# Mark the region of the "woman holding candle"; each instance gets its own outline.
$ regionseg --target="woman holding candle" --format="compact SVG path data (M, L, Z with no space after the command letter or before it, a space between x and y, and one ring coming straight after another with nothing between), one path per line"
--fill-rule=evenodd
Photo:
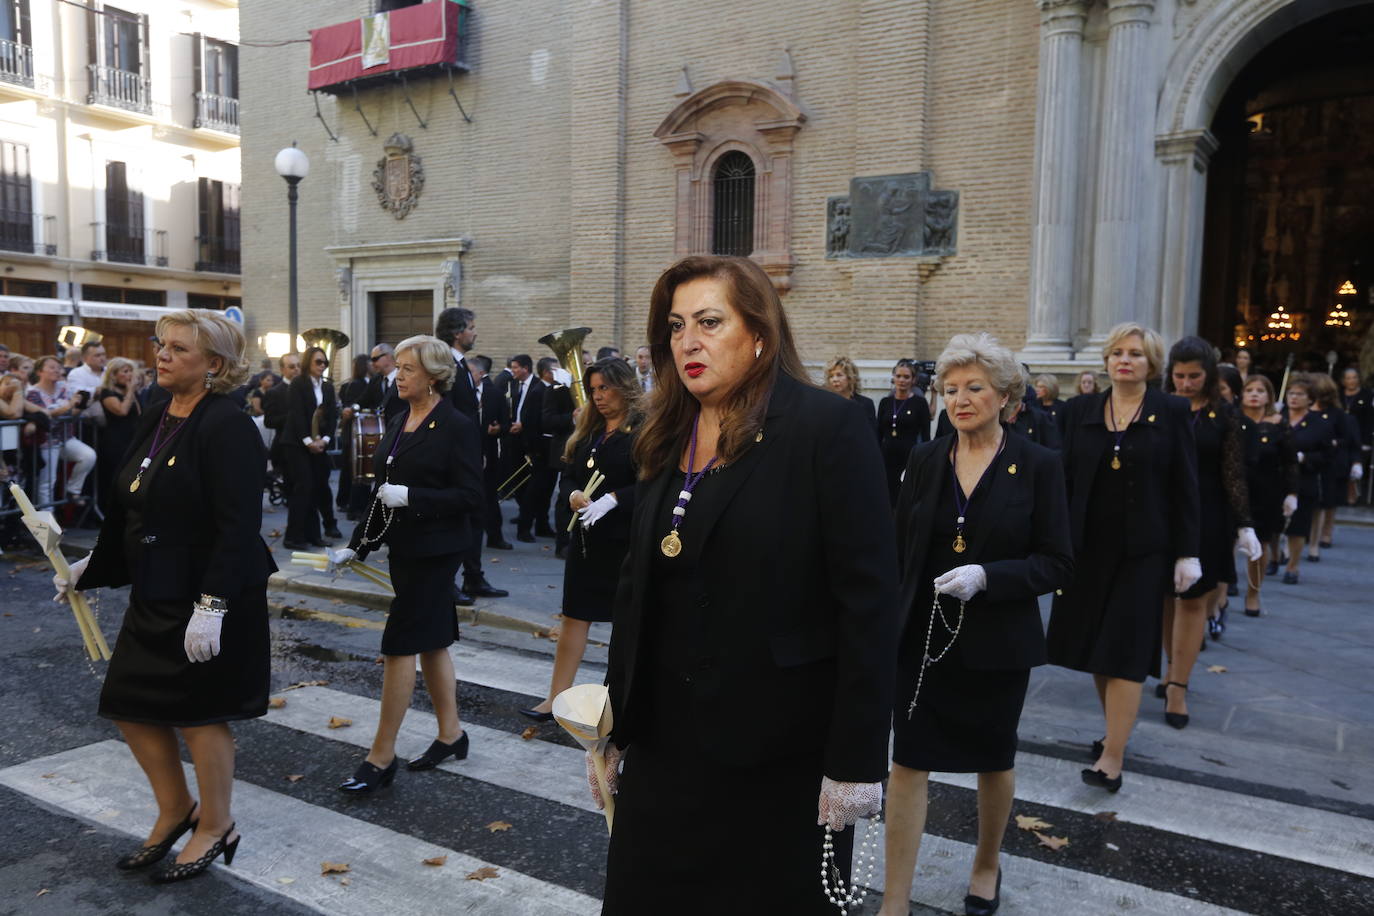
M885 466L890 504L895 507L901 483L900 478L912 449L929 438L931 418L930 408L925 398L914 392L915 365L911 359L899 359L892 372L893 393L880 401L877 410L878 439Z
M1157 332L1126 322L1110 330L1102 354L1111 386L1104 394L1077 397L1065 407L1062 456L1066 472L1075 563L1072 581L1055 598L1047 632L1049 662L1092 674L1106 723L1106 738L1093 744L1094 766L1082 771L1083 782L1115 792L1121 788L1125 749L1138 712L1142 683L1148 675L1159 676L1163 608L1166 598L1188 590L1200 578L1197 461L1188 402L1147 385L1163 370L1164 346Z
M571 686L584 653L591 622L611 622L617 582L629 546L630 522L633 513L636 475L633 457L634 432L640 421L641 388L633 368L621 358L610 358L596 362L585 371L582 382L592 409L582 409L561 457L564 465L559 496L577 516L565 570L562 615L549 693L543 702L520 713L539 722L552 720L552 699Z
M888 787L883 915L905 916L926 815L929 772L977 772L979 832L964 912L987 916L1000 904L1000 849L1013 798L1017 727L1032 667L1045 663L1045 645L1037 597L1069 583L1072 561L1063 468L1056 454L1013 432L1006 417L1022 403L1023 373L1010 351L985 334L954 336L936 363L936 381L955 431L914 449L908 464L897 510L897 547L903 570L892 771Z
M477 426L455 409L447 394L457 370L450 348L435 337L419 334L396 345L396 394L408 407L391 419L374 455L375 488L364 518L354 530L349 546L329 554L334 569L384 543L389 547L389 569L395 593L382 637L383 679L380 717L369 752L352 776L337 787L342 791L361 795L392 784L399 765L395 742L415 689L416 655L438 720L438 735L424 753L407 764L409 770L429 770L447 758L466 759L470 742L459 721L454 669L448 648L459 636L452 584L472 535L470 517L481 511L484 497Z
M72 583L79 589L132 584L129 603L100 695L99 715L114 720L151 785L160 812L145 843L115 863L122 869L141 869L163 860L182 834L194 832L177 857L153 874L154 882L175 882L200 875L221 855L230 865L240 841L230 806L236 745L227 723L266 714L270 669L266 584L276 567L260 534L266 455L255 425L226 395L249 376L240 327L212 310L184 310L158 320L157 381L171 396L159 409L146 411L115 480L113 492L94 553L72 566ZM189 748L199 787L199 801L192 799L183 774L177 733ZM68 583L55 578L62 599Z
M641 480L631 527L629 555L618 588L607 680L614 719L606 787L592 779L594 797L618 791L603 914L658 912L670 900L678 912L709 912L724 900L737 912L833 913L843 895L826 869L827 891L817 873L824 851L823 823L835 830L833 865L847 871L853 822L881 808L895 662L896 556L878 449L861 407L812 386L795 348L786 315L767 275L750 259L696 255L676 263L659 278L651 297L647 334L658 381L652 412L638 430L634 453ZM736 804L748 812L748 829L720 829L719 805ZM767 855L768 881L740 868L720 870L719 863L752 861Z

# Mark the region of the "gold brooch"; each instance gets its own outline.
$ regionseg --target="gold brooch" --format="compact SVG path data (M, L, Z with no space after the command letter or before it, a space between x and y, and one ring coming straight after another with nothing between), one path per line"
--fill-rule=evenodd
M176 457L172 456L168 461L166 466L169 468L174 466L176 462Z
M1209 410L1209 411L1208 415L1209 419L1214 419L1216 416L1215 411Z
M1266 443L1269 441L1267 436L1263 436L1261 437L1261 441L1262 443Z
M1147 417L1147 421L1151 423L1155 422L1155 416L1156 415L1152 414Z
M1017 472L1017 466L1014 462L1008 466L1008 473L1014 476Z
M428 425L428 429L432 429L436 428L437 421L431 420Z
M1056 596L1062 596L1063 594L1063 590L1061 589L1056 589L1055 592Z

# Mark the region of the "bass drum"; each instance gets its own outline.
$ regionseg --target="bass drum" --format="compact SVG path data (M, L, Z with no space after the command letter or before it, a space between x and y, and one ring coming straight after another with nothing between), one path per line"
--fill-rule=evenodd
M382 416L377 410L358 410L354 415L352 433L353 458L352 475L354 481L371 480L375 478L373 460L384 433L384 421Z

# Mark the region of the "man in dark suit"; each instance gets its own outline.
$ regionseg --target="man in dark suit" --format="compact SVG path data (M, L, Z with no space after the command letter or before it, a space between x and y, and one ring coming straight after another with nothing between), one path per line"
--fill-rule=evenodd
M359 404L362 408L380 411L384 425L389 423L392 418L406 409L406 403L396 395L395 385L397 372L392 344L380 343L372 348L370 355L374 373Z
M509 421L502 451L504 480L516 474L527 459L533 462L531 443L541 441L539 434L544 385L534 376L532 358L527 354L518 354L508 361L507 368L512 378L506 390L507 412ZM516 519L517 531L516 539L527 543L535 541L531 529L533 518L530 508L530 496L533 474L529 471L529 479L514 492L518 510Z
M490 380L491 359L487 356L478 355L471 357L479 407L479 430L481 434L486 538L487 546L496 549L513 549L513 545L506 541L501 530L502 518L497 492L501 479L501 444L509 423L504 395Z
M558 365L558 360L552 357L543 357L536 363L536 378L531 381L525 407L524 445L532 463L531 479L522 491L527 497L521 512L526 523L518 529L535 537L556 538L555 532L549 523L549 507L557 481L559 456L552 450L556 433L544 426L546 416L545 405L555 390L554 370Z
M467 354L472 350L477 338L475 313L468 309L454 307L442 310L436 321L435 336L450 346L455 362L455 377L449 393L451 401L456 409L481 429L476 386L467 363ZM455 587L455 602L470 606L476 597L506 597L510 592L491 586L482 572L480 554L484 512L477 512L471 518L470 547L463 555L463 588Z
M545 392L541 413L542 434L548 438L548 459L546 473L533 482L549 488L551 493L558 492L557 480L565 469L562 455L574 428L574 411L576 406L570 387L555 382ZM571 518L571 508L562 500L554 500L554 533L557 557L566 560L566 551L572 537L567 529ZM581 385L581 379L573 379L573 385Z

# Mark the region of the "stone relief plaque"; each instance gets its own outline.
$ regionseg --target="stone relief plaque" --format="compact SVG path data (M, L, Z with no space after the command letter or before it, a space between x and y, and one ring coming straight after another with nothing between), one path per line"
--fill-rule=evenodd
M395 132L384 144L385 157L378 162L373 174L372 186L382 207L391 212L396 219L403 219L418 203L425 179L421 158L413 153L413 143L409 137Z
M930 172L851 178L849 196L830 197L827 201L826 257L873 258L953 255L956 249L958 193L953 191L932 191Z

